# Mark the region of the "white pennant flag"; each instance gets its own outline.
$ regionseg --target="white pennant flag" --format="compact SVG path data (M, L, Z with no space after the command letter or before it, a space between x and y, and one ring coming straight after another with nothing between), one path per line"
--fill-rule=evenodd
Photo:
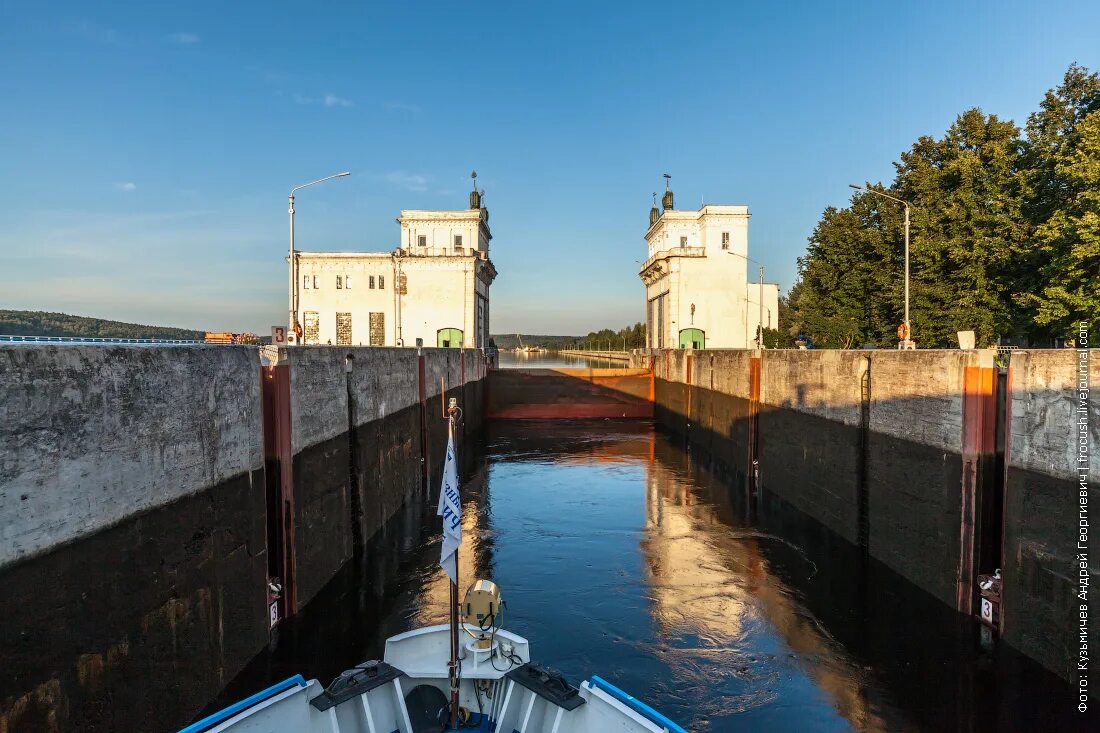
M437 512L443 519L443 538L440 564L450 577L451 581L457 584L457 551L462 542L461 529L461 508L458 475L454 449L453 433L449 430L447 451Z

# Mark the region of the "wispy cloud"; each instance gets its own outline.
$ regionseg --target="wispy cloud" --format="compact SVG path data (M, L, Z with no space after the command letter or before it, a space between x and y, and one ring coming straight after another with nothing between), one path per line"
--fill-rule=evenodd
M324 107L349 107L354 105L351 100L337 96L333 94L325 94L323 100Z
M322 96L316 97L299 94L292 95L292 99L296 104L305 105L321 105L327 108L350 107L354 104L351 100L329 93Z
M382 103L382 107L388 111L400 111L418 113L421 111L421 107L417 105L409 103L397 101L386 101Z
M394 171L386 174L386 180L391 184L402 189L415 192L424 192L428 190L428 186L429 180L426 176L418 174L413 174L403 171Z
M136 190L136 183L129 181L124 182L117 182L113 185L116 189L124 192L131 192Z
M192 45L200 42L200 38L195 34L187 32L178 32L173 34L169 37L172 42L181 45Z
M67 23L66 27L69 32L100 44L116 46L124 46L125 42L121 34L113 29L102 27L83 19L76 19Z

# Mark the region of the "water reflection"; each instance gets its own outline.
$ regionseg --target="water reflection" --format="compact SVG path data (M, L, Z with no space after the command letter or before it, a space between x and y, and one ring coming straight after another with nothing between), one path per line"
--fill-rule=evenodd
M771 573L762 543L784 543L784 539L742 526L732 501L722 501L720 487L701 485L687 465L678 466L665 455L663 461L649 460L646 475L647 532L642 544L648 562L655 617L659 625L662 655L680 683L702 695L695 712L713 725L763 715L767 720L774 717L766 708L795 706L818 727L843 728L832 716L837 715L859 730L887 730L882 718L868 710L866 674L798 601L797 593ZM805 694L812 686L811 697L829 706L806 705ZM805 557L805 573L818 573L816 562Z
M683 468L662 459L676 454L649 425L604 423L583 428L559 425L498 425L491 428L489 450L496 533L497 577L511 597L511 607L524 609L512 626L530 637L536 656L578 678L598 672L699 730L728 730L750 722L760 730L881 728L862 706L860 673L796 603L786 585L770 575L756 532L738 532L732 502L702 495Z
M974 627L790 508L766 496L753 501L705 463L644 422L515 422L491 423L481 444L461 448L476 459L463 477L463 545L459 562L463 590L475 577L490 577L500 585L507 603L506 627L530 639L533 656L577 681L598 673L698 731L901 731L1066 730L1082 723L1073 716L1068 687L1006 649L986 654L977 647ZM365 658L381 656L385 637L416 626L446 621L447 580L438 566L439 547L433 503L429 500L391 543L411 548L384 584L384 598L361 592L365 570L350 570L288 627L286 638L241 680L240 692L295 671L325 679Z

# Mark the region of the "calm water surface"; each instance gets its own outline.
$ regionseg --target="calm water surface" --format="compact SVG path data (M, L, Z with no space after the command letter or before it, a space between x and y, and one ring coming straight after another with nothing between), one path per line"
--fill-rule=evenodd
M490 577L501 586L507 604L506 627L530 639L534 659L563 671L575 683L597 673L697 731L752 731L1063 730L1081 723L1070 715L1069 688L1006 650L983 651L972 626L787 507L768 500L748 498L681 445L646 422L508 423L491 424L481 441L461 447L473 456L464 478L464 538L459 569L463 588L476 577ZM381 656L385 637L413 627L446 621L447 580L437 566L439 547L429 506L415 508L388 531L387 543L406 546L406 563L384 570L367 561L349 569L284 630L273 651L259 659L224 696L227 701L297 671L324 680L364 659Z

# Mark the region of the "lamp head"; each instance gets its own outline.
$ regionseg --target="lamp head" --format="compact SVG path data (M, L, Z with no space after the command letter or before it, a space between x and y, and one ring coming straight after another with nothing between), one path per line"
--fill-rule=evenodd
M864 188L860 185L854 184L849 184L849 187L857 190L861 190Z

